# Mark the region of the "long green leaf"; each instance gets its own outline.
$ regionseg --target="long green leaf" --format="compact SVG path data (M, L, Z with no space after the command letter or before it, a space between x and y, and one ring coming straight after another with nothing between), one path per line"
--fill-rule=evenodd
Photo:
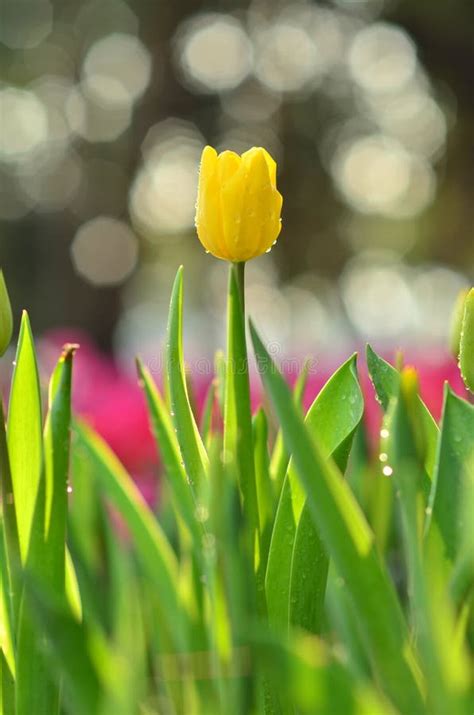
M1 535L3 553L2 568L4 588L3 595L5 607L8 611L9 629L11 635L15 633L21 595L21 561L16 512L13 491L3 408L3 404L0 398L0 486L2 526ZM8 658L9 665L14 671L14 663Z
M22 317L9 404L7 435L15 507L22 562L26 560L43 463L42 411L38 371L35 351L29 319L25 310Z
M6 691L13 689L13 680L15 673L14 623L13 619L11 599L9 598L10 580L10 575L8 571L8 563L7 556L5 552L5 541L3 537L4 523L0 520L0 558L0 652L3 656L5 660L2 670L2 676L5 680L5 686Z
M49 411L45 426L44 441L46 492L45 515L45 560L42 564L42 572L49 571L48 580L56 593L65 592L65 552L69 463L71 408L72 365L75 347L66 345L51 378L49 394Z
M459 364L462 376L466 386L474 394L474 289L472 287L465 298L459 349Z
M104 442L85 425L76 423L74 429L76 439L75 448L86 459L90 460L94 467L94 475L101 490L122 515L133 537L136 550L146 575L156 586L160 594L161 614L164 634L171 638L176 647L184 649L187 643L188 617L178 592L178 566L176 557L164 533L144 502L136 487L121 464Z
M140 360L136 360L139 378L144 390L146 398L154 434L171 491L177 515L182 518L195 542L199 544L202 534L196 519L196 508L195 497L193 493L193 487L188 481L180 452L177 438L163 400L148 370L143 365Z
M446 653L446 642L454 643L454 618L449 605L446 601L446 589L440 586L440 576L444 577L444 570L438 545L434 539L430 541L428 554L431 559L425 560L423 552L423 531L425 504L423 490L424 467L417 437L417 422L420 418L418 410L416 374L412 368L402 372L399 396L393 400L389 409L388 434L384 444L399 496L398 502L403 530L405 559L409 576L408 594L415 631L418 635L418 648L427 678L428 711L436 715L454 712L467 715L466 702L468 679L468 670L462 652L452 646L449 654ZM432 607L436 599L436 609Z
M268 425L266 415L261 407L257 412L253 419L254 446L256 487L257 495L257 502L259 513L260 539L260 560L262 563L262 569L266 569L266 564L271 535L272 526L274 515L274 497L269 467L268 440Z
M444 402L432 491L429 510L432 514L432 519L440 530L448 559L452 564L457 554L462 533L468 528L468 524L464 523L461 498L464 492L463 481L468 471L474 474L474 450L473 446L474 424L474 406L454 394L447 383L445 389Z
M61 599L56 599L54 593L32 579L27 580L28 601L32 603L32 611L37 629L43 634L47 641L47 652L48 660L53 666L57 678L62 680L64 709L69 715L99 715L102 685L98 673L98 667L106 668L107 652L103 645L102 637L89 631L84 624L79 623L74 617ZM49 715L53 710L41 709L41 703L35 703L28 714Z
M291 452L297 472L306 492L312 514L328 553L333 559L340 577L344 579L363 627L364 635L374 668L384 689L403 711L421 715L424 711L423 701L415 673L416 667L410 646L406 624L393 587L376 551L373 535L357 502L332 461L325 458L315 439L311 437L293 404L288 386L276 368L252 325L252 337L257 358L264 367L262 377L280 421L287 447Z
M192 411L187 389L183 354L182 335L183 289L183 270L182 265L178 270L172 292L169 314L168 327L167 360L168 379L171 407L171 411L182 456L189 479L198 486L207 473L209 465L208 457L204 446Z
M345 471L353 437L363 415L364 403L356 372L356 356L354 355L338 370L328 382L322 392L322 399L315 401L314 406L308 413L306 421L309 432L314 435L327 454L331 454L342 473ZM306 500L297 525L292 557L289 606L289 624L302 627L314 633L319 633L321 629L328 570L328 558L313 520L310 505Z
M273 528L266 579L267 602L269 617L272 623L286 626L289 617L291 582L291 566L297 529L304 506L306 497L301 487L294 464L290 464L282 489ZM305 421L311 434L316 435L326 457L338 450L347 457L347 446L356 427L361 418L363 409L362 398L355 369L355 355L344 363L322 389L309 409ZM318 568L314 570L304 569L309 585L304 587L305 593L309 593L313 588L320 592L325 579L327 567L322 561L321 546L310 531L311 527L306 519L300 535L295 561L294 580L294 589L298 588L297 564L300 560L299 553L306 551L304 544L308 544L309 552L302 557L317 562ZM304 598L298 598L295 591L292 617L299 621L298 612ZM312 584L312 578L317 581Z
M40 478L31 529L25 568L28 574L32 574L54 593L56 598L65 601L65 548L67 497L67 480L69 464L70 421L71 409L70 405L73 347L66 347L52 375L49 396L49 409L45 427L44 446L44 464ZM40 637L35 627L28 597L24 592L21 605L18 629L17 662L17 686L16 715L26 715L36 708L52 714L59 710L59 686L49 678Z
M276 486L276 490L279 495L282 484L287 471L290 455L286 452L283 440L283 436L280 428L277 434L271 457L270 468L270 472ZM306 360L294 386L293 393L293 397L295 404L302 407L302 403L307 383L309 372L310 360Z
M387 411L391 399L397 396L400 379L399 373L394 367L384 360L372 349L370 345L367 345L366 355L369 374L374 386L376 392L377 398L385 411ZM434 419L426 406L420 397L417 397L419 407L418 407L425 437L425 468L428 479L432 479L436 455L436 450L438 435L438 428Z

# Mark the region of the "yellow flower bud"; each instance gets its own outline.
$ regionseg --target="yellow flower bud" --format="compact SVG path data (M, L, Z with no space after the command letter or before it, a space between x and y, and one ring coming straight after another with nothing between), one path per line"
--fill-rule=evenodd
M281 218L282 197L276 187L276 163L264 148L254 147L240 156L232 151L225 151L218 155L212 147L206 146L202 152L196 210L196 226L199 239L206 250L218 258L234 262L246 261L267 252L275 242L281 230Z

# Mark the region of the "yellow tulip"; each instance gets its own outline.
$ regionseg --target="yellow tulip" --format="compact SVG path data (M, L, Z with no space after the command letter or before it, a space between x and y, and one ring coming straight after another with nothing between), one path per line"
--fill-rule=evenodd
M240 156L232 151L225 151L218 155L212 147L206 146L203 151L201 160L196 211L196 225L198 236L205 249L218 258L234 262L243 262L267 252L275 242L281 230L281 218L282 197L276 187L276 163L265 149L254 147Z

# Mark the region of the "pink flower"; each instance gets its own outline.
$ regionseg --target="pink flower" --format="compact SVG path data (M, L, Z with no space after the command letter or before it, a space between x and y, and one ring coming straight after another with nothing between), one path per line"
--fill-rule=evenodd
M75 356L73 376L73 409L76 414L84 419L101 435L133 477L147 501L153 503L156 496L157 479L159 463L155 443L151 431L144 396L136 379L120 371L114 361L102 354L92 343L88 337L78 331L64 330L48 334L42 341L40 348L41 362L45 372L49 375L64 342L76 342L81 346Z

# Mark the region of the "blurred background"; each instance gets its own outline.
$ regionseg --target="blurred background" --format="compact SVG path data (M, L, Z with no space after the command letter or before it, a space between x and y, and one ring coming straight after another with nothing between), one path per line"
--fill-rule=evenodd
M16 311L27 307L37 334L66 325L86 332L97 345L126 361L138 351L154 350L162 338L170 287L177 265L186 264L186 337L189 351L207 354L223 343L224 264L205 254L195 236L193 222L199 157L204 143L241 152L254 145L264 145L278 161L280 188L284 196L283 230L275 251L249 265L249 307L265 334L282 351L343 351L350 345L368 339L380 345L436 345L445 341L449 313L459 288L472 281L474 269L474 94L471 87L474 62L474 6L471 0L432 1L397 0L338 0L319 2L156 0L3 0L0 28L0 257Z

